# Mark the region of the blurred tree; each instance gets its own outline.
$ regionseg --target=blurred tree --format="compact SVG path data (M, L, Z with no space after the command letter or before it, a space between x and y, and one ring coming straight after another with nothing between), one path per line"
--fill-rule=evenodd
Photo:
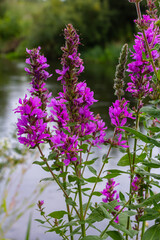
M56 57L60 55L60 47L63 43L63 39L60 35L61 32L65 25L67 24L68 20L66 13L67 11L64 3L60 0L50 0L46 6L39 12L35 14L34 13L33 20L34 23L31 30L31 34L29 37L30 46L33 47L37 47L38 45L42 46L44 50L46 55L50 58L58 58ZM54 56L51 55L54 54Z

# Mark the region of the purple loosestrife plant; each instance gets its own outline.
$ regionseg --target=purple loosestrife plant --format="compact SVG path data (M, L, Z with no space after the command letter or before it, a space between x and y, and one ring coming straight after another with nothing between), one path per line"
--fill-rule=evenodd
M115 200L117 200L118 203L119 201L119 195L115 189L116 186L120 184L118 183L117 183L114 181L115 180L110 178L106 184L106 186L101 193L106 197L101 200L105 203L111 202ZM120 209L120 205L117 205L114 209L117 211L121 210ZM117 223L119 222L119 220L118 216L117 216L114 221ZM111 213L113 214L114 215L115 215L115 211Z
M90 138L85 141L94 146L98 146L104 142L105 132L105 123L101 120L100 116L94 116L93 112L91 112L89 107L96 101L93 96L94 94L87 85L85 81L81 82L78 82L78 77L84 69L83 62L78 51L78 47L80 43L79 37L75 30L71 24L69 24L64 31L64 34L66 41L65 47L62 47L63 54L61 61L62 66L62 70L55 70L60 76L57 80L62 82L63 88L63 92L60 92L58 97L52 99L50 104L52 121L58 125L54 126L56 134L52 136L51 140L53 144L53 146L61 156L66 166L71 162L75 163L75 161L78 162L78 153L84 150L79 148L78 143L83 138L84 138L90 134Z
M131 82L128 83L128 88L126 89L127 91L132 93L132 96L140 100L149 95L153 90L151 86L151 83L152 75L151 75L154 71L152 64L151 64L149 59L150 57L147 51L145 39L147 41L149 49L155 49L150 52L152 53L151 54L153 62L156 62L159 58L160 56L158 51L154 48L156 44L160 44L160 36L159 34L155 34L156 32L156 28L155 21L157 20L152 18L148 15L143 15L143 17L141 20L141 24L144 29L144 34L141 32L138 33L135 38L135 45L133 46L134 50L131 56L133 60L134 61L128 64L128 69L129 75L131 78Z
M109 109L109 115L114 129L113 136L108 140L105 125L99 114L95 115L91 110L92 105L98 101L94 99L94 94L88 86L86 81L79 81L79 77L84 69L83 61L78 50L80 43L79 36L71 23L67 25L64 31L65 44L62 48L61 69L55 70L58 75L57 81L62 84L62 91L56 96L52 97L46 86L46 80L51 76L46 70L49 66L46 59L40 52L40 47L32 50L26 50L30 57L25 61L30 66L24 69L31 78L31 88L28 92L32 95L19 100L19 105L14 111L20 115L17 124L19 141L31 148L37 147L42 160L34 162L50 173L51 177L44 180L54 180L63 194L66 206L62 210L50 212L47 216L45 212L44 201L38 201L38 208L44 220L36 220L49 227L49 232L56 232L62 239L71 240L79 239L84 240L123 239L127 240L132 239L141 240L154 239L153 233L158 235L160 230L159 225L159 214L160 194L154 194L153 186L159 187L159 173L152 172L152 168L158 169L160 166L159 161L160 157L154 153L155 147L160 147L159 136L160 129L158 124L160 120L159 100L160 92L160 72L159 68L160 42L159 18L156 11L154 1L148 0L148 9L145 15L141 16L140 0L129 0L136 5L138 19L135 21L139 28L131 54L132 62L128 64L129 80L126 90L125 85L125 75L127 62L128 44L123 45L116 71L114 82L115 95L118 97ZM113 146L120 146L119 150L124 154L118 162L116 166L126 169L108 169L107 164L110 160L110 166L114 160L109 158ZM99 170L96 169L94 163L98 159L92 156L92 151L96 146L106 152L99 163ZM114 179L119 175L119 182L123 181L129 188L128 193L118 192L114 189L117 185ZM125 98L125 92L130 93L134 97L133 108L129 109L130 102ZM101 193L97 189L99 182L107 181L106 187ZM146 230L145 225L146 220L155 220L156 223ZM47 144L49 153L45 153L42 151L41 144ZM101 195L105 196L102 201L97 198ZM91 235L91 228L98 232ZM102 224L96 224L103 220Z

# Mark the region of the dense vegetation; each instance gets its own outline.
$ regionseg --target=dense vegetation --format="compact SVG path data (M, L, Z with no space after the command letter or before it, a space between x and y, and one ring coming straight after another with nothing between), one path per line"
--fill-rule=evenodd
M66 24L71 23L78 29L81 34L81 38L84 45L83 50L88 52L88 57L93 58L98 57L103 61L103 55L109 55L108 50L111 46L110 45L113 41L118 43L132 40L134 29L133 19L135 19L135 7L126 0L116 1L118 0L67 0L63 1L59 0L12 0L13 1L5 0L0 0L0 53L7 53L11 56L23 57L27 45L30 48L36 47L41 44L46 54L50 59L54 59L60 55L60 48L63 44L62 30Z

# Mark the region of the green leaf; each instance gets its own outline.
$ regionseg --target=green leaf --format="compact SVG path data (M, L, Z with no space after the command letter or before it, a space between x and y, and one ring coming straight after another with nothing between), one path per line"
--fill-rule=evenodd
M33 219L36 221L42 224L46 223L45 222L45 221L40 220L42 219Z
M82 240L102 240L99 236L93 235L89 235L83 238L80 239Z
M117 165L120 166L129 166L130 165L129 161L129 157L127 153L126 155L123 156L119 161ZM141 154L136 156L135 163L137 163L141 162L145 159L146 155L146 153L141 153ZM133 154L130 154L131 160L132 163L133 161Z
M131 237L132 239L137 233L137 231L133 230L128 230L127 231L126 226L123 226L119 224L114 223L110 224L116 229L117 229L125 233Z
M65 211L55 211L51 213L47 216L54 218L59 219L63 218L64 215L68 213Z
M95 175L97 175L97 171L91 166L88 166L88 168L90 171L91 172Z
M150 160L152 161L147 160L143 161L143 165L144 165L151 168L159 168L160 166L160 161L159 161L152 159Z
M54 179L52 178L44 178L40 180L40 182L45 181L54 181Z
M143 60L148 61L148 60L144 51L142 51L142 56Z
M160 109L152 107L150 107L144 106L146 107L142 107L141 110L141 111L146 113L152 117L157 118L159 118L160 116Z
M98 158L99 157L95 158L89 161L84 162L83 164L86 165L92 165Z
M79 146L79 150L80 149L84 150L81 152L86 153L88 148L88 144L83 144Z
M102 158L102 162L104 163L108 163L109 157L108 159L107 154L104 154Z
M150 49L152 50L156 50L159 51L160 49L160 44L156 43L158 44L155 44L154 48ZM159 26L160 26L160 20L158 20L155 24Z
M133 216L137 214L138 213L130 210L129 211L125 211L122 213L128 216Z
M159 217L160 214L156 211L153 211L155 212L144 214L144 215L140 217L139 221L142 221L153 220Z
M125 197L123 193L121 192L119 192L119 196L121 201L125 201Z
M73 201L71 197L70 197L66 199L66 203L72 206L76 206L76 202Z
M93 136L91 135L85 135L85 136L80 138L80 141L85 141L91 138L93 138Z
M70 127L75 126L78 124L75 122L71 122L66 125L66 126Z
M66 177L68 173L69 172L63 172L59 174L58 177Z
M155 201L156 203L160 201L160 193L157 194L153 196L152 196L145 200L141 203L137 205L130 205L129 207L133 209L135 209L143 207L147 207L153 205L154 205Z
M146 176L144 175L152 177L156 179L160 180L160 174L151 173L147 171L145 171L145 170L141 168L137 168L137 173L143 176Z
M103 219L108 218L106 219L111 219L111 217L108 211L106 211L108 210L104 208L103 205L100 205L96 208L94 208L89 216L86 221L88 222L86 223L92 224L96 222L101 222Z
M146 143L149 143L155 145L155 146L160 147L160 142L150 137L145 135L138 131L136 131L136 130L129 127L120 127L120 128L125 130L131 133L137 137L139 139Z
M47 160L49 161L52 160L56 159L57 155L57 153L55 152L51 152L53 153L50 153Z
M116 231L108 231L106 232L112 239L117 240L123 240L124 239L120 232Z
M144 234L142 240L159 240L160 238L160 224L155 224L157 225L154 225L148 229L147 230Z
M39 161L35 161L31 164L41 165L39 166L45 165L45 162Z
M50 171L47 165L46 167L42 167L43 170L49 172Z
M158 127L149 127L148 129L152 132L156 133L159 132L160 132L160 128Z
M100 182L102 181L102 179L97 177L92 177L88 178L84 178L84 180L91 183Z
M82 188L82 192L85 192L91 190L91 188Z
M81 226L78 227L71 232L73 233L69 234L72 236L76 234L80 234L79 231L81 228Z
M159 81L160 79L160 68L157 73L157 77Z
M68 178L69 182L74 182L78 180L78 177L75 175L68 175Z
M101 196L103 194L97 191L96 191L92 193L92 195L99 196Z
M110 211L111 212L116 212L115 207L120 204L116 201L118 200L114 200L108 203L101 202L103 203L99 204L102 205L105 209Z
M105 176L102 177L106 179L114 178L122 174L118 173L109 173L111 174L108 174Z

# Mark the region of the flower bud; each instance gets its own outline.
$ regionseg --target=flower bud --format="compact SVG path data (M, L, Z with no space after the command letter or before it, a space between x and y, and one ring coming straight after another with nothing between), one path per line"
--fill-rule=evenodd
M126 64L127 60L128 50L128 44L125 44L122 48L120 55L119 62L119 63L116 68L116 70L114 82L115 95L120 99L124 94L124 89L123 91L124 86L124 82L123 80L125 77Z

